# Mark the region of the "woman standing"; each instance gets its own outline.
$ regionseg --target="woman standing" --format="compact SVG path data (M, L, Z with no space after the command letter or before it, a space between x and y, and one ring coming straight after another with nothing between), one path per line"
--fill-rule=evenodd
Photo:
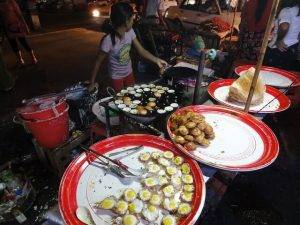
M29 32L27 25L23 17L20 9L18 5L15 0L0 0L0 18L2 23L4 27L5 33L12 49L16 55L18 63L21 65L25 65L24 59L23 59L21 51L20 52L18 41L30 55L33 64L36 64L38 62L34 53L34 52L26 40L26 36Z
M269 44L269 46L266 52L264 63L265 65L279 67L287 70L291 70L300 71L300 63L298 59L299 55L299 51L300 27L300 0L292 0L287 7L284 7L280 12L278 17L275 22L275 26L273 39Z
M272 5L272 0L248 0L244 5L241 16L241 22L239 28L240 30L238 43L237 58L245 60L256 61L258 57L267 24L271 9Z

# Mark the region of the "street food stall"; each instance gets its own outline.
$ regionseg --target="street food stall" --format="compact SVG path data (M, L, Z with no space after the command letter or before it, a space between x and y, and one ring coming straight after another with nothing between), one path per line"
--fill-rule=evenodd
M107 87L105 99L98 96L98 90L88 91L86 85L81 83L56 94L46 95L23 101L23 107L18 108L15 121L22 124L33 137L38 158L53 171L61 177L58 193L58 212L56 219L63 224L121 224L126 225L149 224L175 225L192 224L201 224L209 210L214 209L226 191L227 187L238 173L251 172L264 169L272 164L279 155L280 149L277 137L264 121L267 116L287 110L291 106L291 102L286 93L292 88L300 86L300 77L295 73L276 68L262 66L262 60L270 28L267 29L258 64L237 66L229 80L215 74L213 69L207 67L207 62L216 57L217 51L209 49L199 51L198 60L179 60L173 65L169 65L160 79L147 83L142 83L127 87L116 93L113 89ZM7 200L11 191L0 174L0 191ZM274 1L272 17L279 1ZM2 204L0 210L8 204ZM14 178L11 174L10 181Z

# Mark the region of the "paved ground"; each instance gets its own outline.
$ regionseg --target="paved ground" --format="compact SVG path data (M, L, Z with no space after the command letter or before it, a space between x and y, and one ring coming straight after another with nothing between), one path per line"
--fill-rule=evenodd
M266 169L257 172L245 173L239 175L231 185L227 193L216 210L208 214L203 224L218 225L237 225L241 224L262 225L275 225L279 224L294 225L300 224L299 215L300 196L299 192L300 188L299 173L300 160L299 155L300 150L299 135L297 135L297 128L300 127L299 109L295 109L269 118L265 122L273 128L280 141L281 147L281 151L278 159L273 165ZM48 33L36 34L30 37L30 41L36 52L39 60L39 64L35 66L28 66L22 69L14 67L14 57L7 46L4 46L5 56L9 68L18 78L15 89L8 93L0 93L0 115L2 118L17 107L23 98L29 98L38 95L61 90L70 85L79 81L83 81L88 79L94 62L98 44L101 34L92 30L96 28L93 24L87 28L77 28ZM11 143L19 140L13 138L13 134L9 134ZM43 196L48 194L43 191Z
M35 50L39 63L35 66L27 66L23 68L15 68L15 59L13 54L8 46L4 46L5 57L9 69L18 77L15 88L10 93L0 93L1 114L4 114L13 109L20 104L21 100L25 98L29 98L37 95L59 91L67 87L76 82L88 80L93 66L99 41L103 34L90 30L82 28L73 29L34 35L28 39Z

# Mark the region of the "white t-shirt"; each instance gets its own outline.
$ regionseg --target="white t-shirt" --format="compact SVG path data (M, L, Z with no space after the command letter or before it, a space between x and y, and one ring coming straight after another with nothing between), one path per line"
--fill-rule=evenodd
M274 35L271 42L270 41L269 47L274 48L275 46L276 48L275 43L277 39L278 26L283 23L289 23L289 29L286 35L283 40L285 44L289 47L299 42L300 26L299 6L291 7L283 8L275 22Z

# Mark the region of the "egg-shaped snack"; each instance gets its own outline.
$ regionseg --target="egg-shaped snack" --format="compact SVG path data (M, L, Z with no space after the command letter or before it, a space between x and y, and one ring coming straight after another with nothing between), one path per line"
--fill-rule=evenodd
M171 197L175 194L175 189L173 185L169 185L165 187L162 189L162 190L164 194L164 196L168 198Z
M151 156L153 160L157 160L161 157L161 153L159 152L153 152L152 151Z
M139 221L136 216L130 214L126 214L128 215L123 216L122 221L122 225L136 225L140 222Z
M169 176L170 176L174 175L178 172L176 167L174 166L168 166L167 168L166 166L166 171Z
M152 177L149 177L142 180L142 181L145 187L151 188L157 186L158 184L158 180L156 178Z
M107 197L101 201L96 203L95 206L97 208L108 210L111 210L116 206L117 200L115 196L109 196L111 197Z
M192 175L188 174L184 174L182 177L182 179L183 183L188 184L193 184L193 179Z
M147 189L141 189L139 193L139 197L141 200L145 202L150 200L150 199L152 195L152 193Z
M195 186L191 184L187 184L183 186L183 190L187 192L194 192L195 188Z
M168 176L162 175L158 177L158 182L160 186L161 186L165 185L169 183L169 181L167 177Z
M186 141L183 136L177 135L174 137L174 141L179 144L184 144Z
M182 191L180 198L181 196L182 201L187 202L192 202L193 198L193 192L188 192L184 191L183 193Z
M161 157L158 159L158 163L161 165L166 167L171 165L171 163L168 159Z
M158 218L159 214L159 209L156 207L152 205L147 206L149 207L144 208L144 211L143 209L142 214L143 218L149 222L153 222L154 221Z
M141 153L139 156L140 161L145 162L149 160L151 155L150 154L149 152L143 152L145 153Z
M140 200L138 199L136 199L128 205L128 210L130 214L138 214L142 212L144 205L144 203Z
M181 172L184 174L189 174L191 171L191 169L188 163L183 163L181 166Z
M177 220L175 216L171 215L165 215L162 219L161 225L177 225Z
M179 126L178 130L181 135L184 136L189 134L189 131L186 126L182 125L180 126Z
M160 166L154 163L149 165L148 166L148 172L150 173L157 174L160 170L161 169Z
M193 142L189 142L184 145L184 146L188 151L192 151L196 150L196 146L197 147L195 143Z
M192 129L194 128L198 125L194 122L187 122L185 126L187 127L185 128Z
M159 206L161 203L163 199L162 200L162 196L156 193L157 194L152 194L152 195L149 202L150 202L150 204L157 206Z
M125 190L123 194L124 199L128 202L132 202L135 198L136 200L137 194L134 189L130 188L129 188Z
M203 132L198 128L196 127L191 130L191 134L194 136L197 136L201 134Z
M187 142L191 142L194 141L194 136L190 135L185 135L184 138Z
M182 182L181 177L177 176L172 176L171 179L171 184L176 188L174 189L178 189L177 190L181 188L182 184Z
M115 213L116 213L120 215L124 215L127 211L128 207L128 203L127 202L123 200L119 200L116 204L115 209L114 208Z
M165 198L163 202L163 208L168 211L172 213L176 211L178 208L180 202L176 200L173 198Z
M178 210L177 211L180 216L185 216L189 214L192 210L191 205L188 203L180 203L178 207Z
M184 161L183 157L179 156L177 156L173 159L173 163L177 166L183 165L182 164Z
M170 160L173 159L174 155L175 154L171 151L165 151L163 154L163 155L165 158Z

